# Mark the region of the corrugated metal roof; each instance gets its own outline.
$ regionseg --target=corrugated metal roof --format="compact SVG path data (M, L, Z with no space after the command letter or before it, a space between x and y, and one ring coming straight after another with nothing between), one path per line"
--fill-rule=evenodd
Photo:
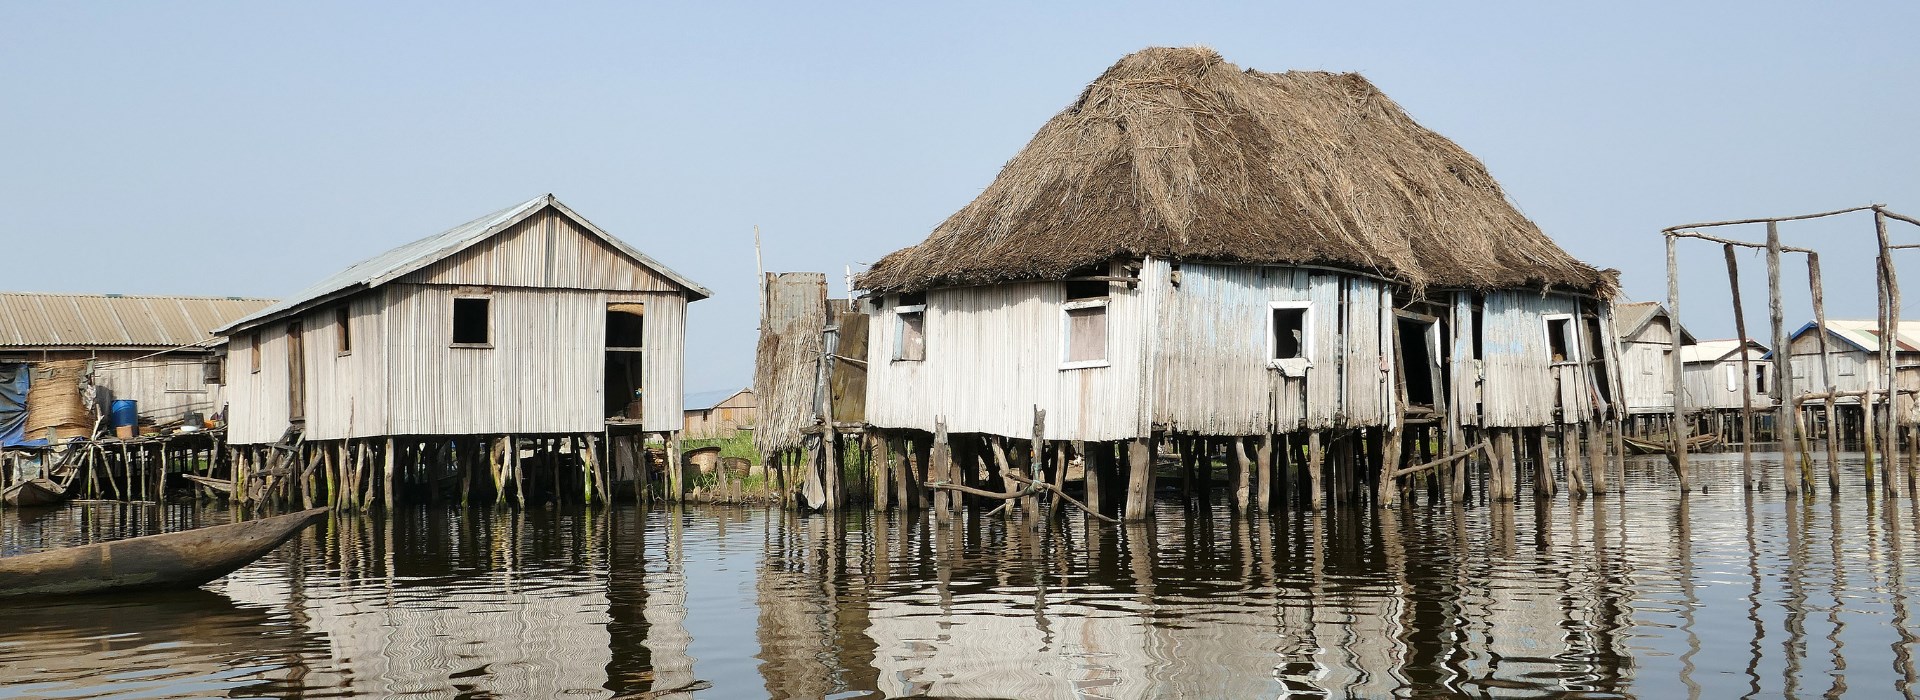
M1717 362L1729 359L1737 361L1742 342L1738 339L1718 339L1701 341L1693 345L1682 346L1681 355L1683 363ZM1760 360L1766 358L1767 350L1763 344L1749 340L1747 346L1750 360Z
M699 298L711 297L710 291L666 267L591 223L560 202L551 194L545 194L428 237L408 243L357 263L308 287L286 300L217 329L218 333L227 334L309 308L320 302L362 289L375 287L437 262L514 225L546 207L551 206L626 255L688 289Z
M748 389L732 389L730 390L716 390L688 393L683 396L683 411L708 410Z
M0 292L0 348L104 347L169 348L199 343L211 339L214 328L271 305L274 300L220 297L149 296Z
M1876 354L1880 348L1880 335L1878 322L1874 320L1847 319L1843 320L1829 319L1827 326L1831 335L1863 351ZM1920 321L1903 321L1897 325L1896 352L1920 352ZM1814 328L1815 323L1809 323L1793 333L1790 337L1797 338Z
M1614 327L1620 338L1625 339L1634 337L1654 318L1665 318L1670 317L1662 303L1650 302L1615 302L1614 307ZM1682 324L1679 328L1683 345L1697 342Z

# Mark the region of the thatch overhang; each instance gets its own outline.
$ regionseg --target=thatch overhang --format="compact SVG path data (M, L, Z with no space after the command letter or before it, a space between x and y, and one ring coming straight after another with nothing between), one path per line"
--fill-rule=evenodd
M1073 104L1049 121L976 199L942 223L920 244L886 255L858 280L858 287L879 293L1063 278L1107 261L1151 256L1179 261L1254 264L1326 265L1386 277L1420 290L1554 288L1610 297L1616 276L1578 261L1559 247L1511 204L1481 162L1449 140L1421 126L1363 77L1353 73L1243 71L1206 48L1150 48L1125 57L1088 86Z

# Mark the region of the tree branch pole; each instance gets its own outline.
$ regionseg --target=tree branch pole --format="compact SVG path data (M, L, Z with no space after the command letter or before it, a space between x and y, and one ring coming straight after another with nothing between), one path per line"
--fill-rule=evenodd
M1883 469L1883 493L1890 498L1898 496L1896 463L1897 441L1894 392L1897 387L1897 371L1894 347L1899 338L1901 303L1896 270L1892 260L1887 229L1887 211L1877 206L1874 210L1877 241L1885 283L1886 312L1881 335L1882 374L1887 398L1887 409L1883 420L1885 440L1880 444Z
M1707 228L1746 224L1765 223L1771 226L1780 222L1814 219L1873 209L1881 209L1880 205L1875 204L1811 214L1772 218L1758 218L1722 221L1685 224L1666 228L1663 232L1671 233L1684 229Z
M1397 470L1391 473L1392 478L1403 478L1430 469L1441 467L1479 452L1490 450L1491 441L1484 440L1464 450L1426 463Z
M1831 346L1826 329L1828 328L1824 302L1824 287L1818 253L1809 253L1807 257L1809 280L1816 320L1816 334L1821 357L1823 382L1828 392L1833 392L1835 374ZM1827 431L1826 461L1831 493L1837 493L1839 473L1837 449L1834 431L1836 408L1834 400L1830 395L1824 402ZM1783 356L1776 350L1776 358ZM1791 352L1784 354L1790 358Z
M1792 355L1785 336L1780 270L1780 254L1782 249L1777 222L1767 221L1767 254L1769 297L1769 317L1776 360L1776 378L1775 389L1778 396L1774 432L1781 445L1783 481L1788 494L1799 494L1800 480L1794 469L1793 443L1795 430L1793 399L1796 395L1793 390ZM1778 360L1785 356L1787 366L1782 368Z
M999 472L1005 480L1021 485L1021 488L1003 492L994 492L942 481L926 483L925 488L932 490L944 490L1009 502L1031 495L1041 490L1051 491L1058 497L1078 507L1083 511L1102 521L1116 524L1121 521L1099 513L1052 484L1028 478L1009 469L1000 468Z
M1671 373L1670 384L1673 390L1672 413L1672 425L1669 433L1671 440L1669 459L1678 479L1680 489L1683 494L1690 490L1687 451L1688 426L1685 419L1684 362L1681 351L1679 267L1677 261L1677 237L1669 234L1666 238L1666 249L1668 277L1669 356Z
M1725 244L1723 249L1731 292L1733 317L1740 344L1740 365L1743 378L1741 382L1742 456L1742 473L1745 490L1754 490L1758 484L1753 468L1752 451L1753 418L1752 413L1752 385L1753 375L1747 344L1750 340L1746 330L1735 245Z

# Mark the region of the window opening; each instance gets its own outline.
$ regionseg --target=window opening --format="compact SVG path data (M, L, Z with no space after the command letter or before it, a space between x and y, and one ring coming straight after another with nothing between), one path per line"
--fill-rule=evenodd
M1284 306L1276 305L1270 309L1270 346L1269 359L1277 360L1307 357L1307 318L1309 309L1306 305L1294 306Z
M490 342L489 325L490 298L454 298L453 303L453 325L452 342L457 345L485 345Z
M1107 303L1103 300L1078 302L1065 308L1066 353L1064 358L1067 368L1105 365L1107 360Z
M256 330L249 335L250 355L251 362L250 369L251 373L259 373L261 369L261 350L262 336L261 332Z
M1768 382L1770 366L1762 364L1753 365L1753 370L1754 394L1769 394Z
M337 351L339 355L346 355L352 353L352 337L350 323L350 310L345 306L335 309L334 318L337 331Z
M923 361L925 357L925 308L923 304L903 305L895 307L895 343L892 360L900 361ZM907 300L903 294L903 301Z
M1571 331L1572 325L1570 316L1546 316L1547 337L1551 359L1554 363L1576 361L1574 350L1575 344Z

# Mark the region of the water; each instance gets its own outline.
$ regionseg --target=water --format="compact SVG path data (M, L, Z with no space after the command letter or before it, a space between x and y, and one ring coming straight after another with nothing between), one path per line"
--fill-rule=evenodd
M245 570L199 591L33 606L0 612L0 697L613 697L699 685L698 697L1090 697L1684 697L1914 696L1920 521L1910 502L1865 498L1858 461L1849 461L1840 496L1789 501L1781 490L1739 490L1737 458L1696 459L1701 481L1722 486L1681 500L1661 464L1630 464L1626 492L1595 501L1460 507L1417 503L1379 515L1357 508L1244 521L1163 501L1153 522L1118 528L1071 518L1063 531L979 518L945 529L862 512L836 519L757 508L704 507L501 513L415 508L388 519L332 521ZM15 552L228 521L227 511L94 503L30 517L0 512L0 551Z

